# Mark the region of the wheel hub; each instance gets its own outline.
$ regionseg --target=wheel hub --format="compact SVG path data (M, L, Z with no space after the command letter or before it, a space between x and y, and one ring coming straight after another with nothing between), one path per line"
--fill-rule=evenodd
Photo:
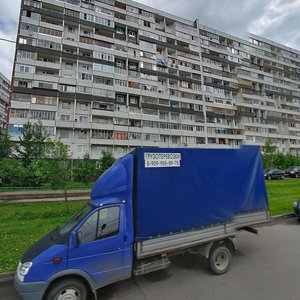
M67 288L60 292L60 293L56 298L56 300L80 300L80 295L79 291L73 288Z
M220 270L221 270L225 269L228 263L228 258L226 253L220 253L216 256L215 263L216 267Z

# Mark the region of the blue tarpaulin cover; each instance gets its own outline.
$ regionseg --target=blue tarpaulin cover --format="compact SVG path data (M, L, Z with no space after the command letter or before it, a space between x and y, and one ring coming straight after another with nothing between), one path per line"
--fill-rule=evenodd
M263 210L268 210L268 203L261 158L259 146L245 146L237 149L216 149L140 148L135 151L135 192L134 198L135 230L136 241L141 241L153 237L225 222L231 221L235 214Z

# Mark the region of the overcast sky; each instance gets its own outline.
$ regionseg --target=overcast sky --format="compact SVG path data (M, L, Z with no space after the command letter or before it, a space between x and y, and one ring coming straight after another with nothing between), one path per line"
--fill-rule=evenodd
M201 24L244 38L246 38L248 32L254 33L290 47L300 50L300 0L184 0L137 0L139 2L186 19L192 20L199 19ZM2 1L0 3L0 39L7 39L15 41L19 14L20 0ZM14 53L14 44L0 40L0 72L11 79L12 68Z

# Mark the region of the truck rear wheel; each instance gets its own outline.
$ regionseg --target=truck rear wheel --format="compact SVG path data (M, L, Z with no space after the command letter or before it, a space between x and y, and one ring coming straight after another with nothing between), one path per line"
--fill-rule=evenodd
M80 281L76 279L65 279L61 281L54 284L49 291L46 298L48 300L87 300L87 290L84 284Z
M215 245L211 250L210 255L208 259L210 268L213 273L217 275L220 275L226 273L229 269L231 265L231 253L229 249L223 244L218 244L220 245Z

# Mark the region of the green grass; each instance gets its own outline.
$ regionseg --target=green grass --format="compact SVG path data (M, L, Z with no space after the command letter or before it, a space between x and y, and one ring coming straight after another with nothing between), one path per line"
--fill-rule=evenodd
M74 202L69 202L70 212L68 213L64 202L35 203L13 204L2 204L0 218L0 234L1 238L0 249L0 272L6 272L15 271L18 262L25 250L32 244L43 236L48 232L61 224L80 208L84 205L85 201L78 201ZM293 202L300 198L300 179L291 179L289 180L282 180L266 181L267 190L269 199L270 211L272 216L284 213L289 213L293 211Z
M1 238L0 247L0 272L8 272L15 271L19 260L26 249L36 241L42 237L47 233L63 223L86 203L85 201L76 201L72 202L69 202L69 213L66 209L66 204L62 202L11 204L1 204L0 225L0 234Z
M291 179L287 180L276 180L266 181L266 184L269 201L269 204L271 216L273 216L285 213L289 213L293 212L293 202L300 199L300 179Z

